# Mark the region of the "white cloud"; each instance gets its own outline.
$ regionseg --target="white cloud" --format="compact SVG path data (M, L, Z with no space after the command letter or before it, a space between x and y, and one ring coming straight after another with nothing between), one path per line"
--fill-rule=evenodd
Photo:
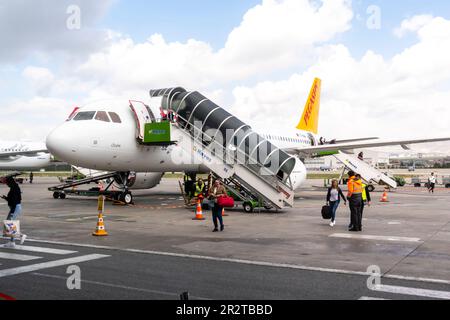
M37 96L27 100L20 100L14 101L6 105L2 110L2 123L0 127L0 134L1 140L21 140L44 141L46 136L53 128L66 119L73 107L68 104L67 100L63 99L41 97Z
M224 65L238 68L243 72L249 74L264 71L290 67L305 64L305 59L311 52L313 46L327 41L348 30L353 16L350 2L345 0L327 1L318 6L307 0L288 0L284 1L264 0L262 4L251 9L244 15L242 23L230 33L223 49L219 51L220 60Z
M96 24L114 0L60 0L56 1L36 0L14 0L0 6L0 41L4 47L7 43L7 50L0 50L0 64L7 63L16 63L34 54L46 57L50 54L61 52L75 59L83 58L89 53L99 50L106 44L107 34L105 30L95 29ZM68 30L67 25L67 20L70 16L67 12L67 8L71 5L76 5L80 8L81 16L80 30Z
M53 74L49 69L40 67L29 66L24 69L22 74L25 78L25 79L29 81L35 90L38 95L46 95L49 93L50 89L54 82L55 78Z
M124 90L136 89L147 90L152 87L172 86L177 84L198 89L208 89L212 87L225 86L235 81L247 80L253 77L269 76L273 72L306 65L310 62L314 53L314 46L322 43L349 29L352 17L351 4L345 0L326 1L319 6L307 0L286 0L282 1L264 0L261 4L249 10L245 15L240 25L231 32L223 48L215 52L210 45L202 41L191 39L185 43L168 42L159 34L153 34L145 43L135 43L131 38L122 37L104 50L90 56L90 58L75 71L78 76L88 78L94 75L98 82L106 91L117 92L117 88Z
M394 30L394 35L400 38L404 37L406 33L414 32L418 31L420 29L424 26L428 24L433 18L433 16L431 15L416 15L409 19L406 19L402 21L401 26L395 29Z
M232 110L236 115L254 120L257 127L267 128L267 118L274 127L287 128L294 128L299 119L310 87L315 76L323 78L320 129L320 134L330 138L343 138L367 136L378 136L386 138L410 138L450 136L448 121L450 117L450 40L450 21L442 18L434 18L416 30L419 39L417 43L388 60L370 50L359 60L354 58L346 47L342 45L323 46L317 49L317 62L303 73L296 73L285 81L265 82L249 87L238 87L233 92L235 99ZM450 144L439 144L441 150L447 152ZM418 146L414 148L427 150L430 146Z

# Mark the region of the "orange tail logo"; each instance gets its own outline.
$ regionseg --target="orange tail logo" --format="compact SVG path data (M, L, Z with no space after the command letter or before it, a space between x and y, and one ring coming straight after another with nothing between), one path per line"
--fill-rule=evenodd
M319 78L315 78L314 82L310 91L310 93L303 112L301 119L296 128L300 130L311 132L317 135L318 129L318 123L320 103L321 81Z

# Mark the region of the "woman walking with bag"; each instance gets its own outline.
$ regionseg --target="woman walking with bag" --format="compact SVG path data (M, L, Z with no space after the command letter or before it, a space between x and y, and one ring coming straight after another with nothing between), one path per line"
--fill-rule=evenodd
M346 204L346 199L342 191L338 185L338 181L334 179L333 181L332 179L332 185L328 189L327 196L326 200L328 205L330 206L331 214L331 219L330 226L332 227L335 225L336 211L340 203L340 197L344 200L345 206Z
M220 180L215 180L214 184L210 191L209 195L209 199L214 201L214 205L212 209L212 217L214 225L214 229L213 232L217 232L218 230L218 224L217 220L219 220L220 224L220 230L223 231L224 229L223 219L222 215L222 211L223 207L219 206L218 202L218 198L223 196L227 196L227 192L226 192L225 188Z
M0 197L7 201L10 209L9 213L6 219L7 221L17 220L22 211L21 202L22 198L21 197L21 192L20 188L16 182L11 176L6 179L6 183L10 190L7 196L3 195L4 196ZM12 236L10 242L5 245L8 247L15 247L14 239ZM20 242L22 245L27 236L21 233L21 238Z

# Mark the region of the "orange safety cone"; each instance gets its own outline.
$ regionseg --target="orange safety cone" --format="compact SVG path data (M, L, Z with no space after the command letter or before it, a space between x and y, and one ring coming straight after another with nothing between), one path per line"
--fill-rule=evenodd
M225 209L223 208L222 208L222 212L221 215L224 216L229 216L227 215L229 214L225 213Z
M104 207L105 196L99 196L98 199L98 219L96 228L94 232L93 233L94 236L107 236L108 234L105 229L104 221L103 217Z
M198 198L196 210L196 214L195 218L192 219L195 220L205 220L205 218L203 216L202 208L201 204L201 200L199 199Z
M93 233L94 236L107 236L108 234L106 230L105 229L104 221L103 216L104 215L100 212L98 216L98 220L96 228L94 232Z
M389 202L387 193L386 188L380 200L380 202Z

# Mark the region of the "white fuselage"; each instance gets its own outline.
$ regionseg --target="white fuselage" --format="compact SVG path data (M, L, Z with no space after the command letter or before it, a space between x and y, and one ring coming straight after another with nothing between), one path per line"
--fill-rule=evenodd
M31 152L34 150L45 150L46 148L45 143L35 142L4 141L0 141L0 170L29 170L40 169L45 167L49 165L51 160L51 156L49 153L39 152L35 154L25 155L7 155L8 153L15 152Z
M97 170L112 171L159 172L209 172L208 168L201 164L192 162L192 156L176 145L171 145L166 147L158 146L144 146L136 141L136 123L132 112L126 103L110 102L105 104L88 105L78 110L77 114L70 121L66 121L47 136L47 148L56 157L74 165ZM297 131L287 135L262 133L261 135L279 148L284 148L304 146L309 146L318 142L310 133ZM96 119L82 120L77 120L77 115L87 111L104 111L108 113L114 112L120 119L120 123L111 121L107 122ZM302 163L299 163L294 170L294 185L299 186L306 177L306 170Z

